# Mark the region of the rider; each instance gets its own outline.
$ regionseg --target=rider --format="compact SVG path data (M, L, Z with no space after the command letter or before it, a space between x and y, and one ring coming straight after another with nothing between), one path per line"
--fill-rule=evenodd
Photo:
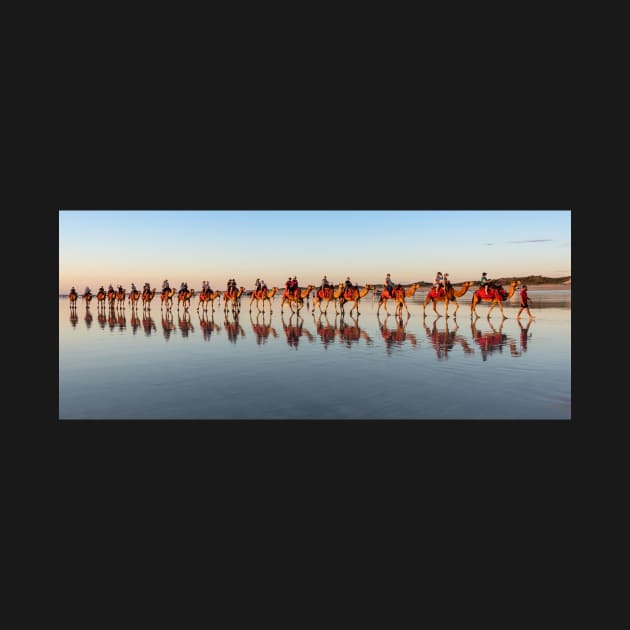
M149 294L151 290L150 288L150 284L147 282L145 282L143 288L143 294Z
M285 283L285 288L287 295L290 295L291 293L292 281L291 277L288 277L287 281Z
M440 286L442 286L443 277L442 272L438 271L433 281L433 285L437 294L438 292L439 294Z
M320 288L321 290L325 289L329 287L329 283L326 275L323 276L322 281Z
M180 286L179 294L180 293L186 292L188 291L188 287L186 282L182 282Z
M351 281L349 275L346 279L345 284L345 291L347 291L353 288L354 285L353 284Z
M487 277L487 272L483 272L480 281L480 288L485 288L485 291L488 296L489 294L489 290L491 286L491 282L490 281Z
M73 285L70 291L69 295L78 295L74 286Z
M451 284L448 273L445 273L442 280L442 284L446 292L451 285Z
M259 278L257 278L255 284L255 292L259 292L261 289L261 282Z
M129 292L135 293L137 290L135 285L136 284L132 282L131 285L131 291Z
M91 290L90 290L89 286L86 286L85 288L84 295L86 295L91 294Z
M262 280L260 284L260 290L263 291L268 291L267 285L266 284L264 280Z
M295 296L297 296L298 292L298 282L296 276L294 276L292 280L290 282L290 289L291 293Z
M169 281L166 279L165 279L162 284L162 291L163 293L170 290Z
M385 283L385 287L389 293L390 297L394 296L393 295L392 291L393 291L395 284L391 278L391 275L388 273L386 277Z
M108 288L108 292L110 291L114 291L114 289L111 283L110 283Z

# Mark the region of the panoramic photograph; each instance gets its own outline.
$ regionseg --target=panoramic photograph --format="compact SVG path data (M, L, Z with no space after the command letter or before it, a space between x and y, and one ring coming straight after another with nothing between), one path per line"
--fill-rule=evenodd
M571 209L530 210L123 210L59 209L59 366L58 421L95 420L281 420L286 421L571 420Z

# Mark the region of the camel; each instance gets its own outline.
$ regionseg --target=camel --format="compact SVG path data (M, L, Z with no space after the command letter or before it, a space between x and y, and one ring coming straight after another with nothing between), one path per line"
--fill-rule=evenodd
M331 300L334 302L335 308L335 312L337 313L336 301L339 299L342 294L344 286L344 283L340 283L336 290L331 286L324 289L318 289L315 293L311 312L314 313L315 307L317 305L320 311L320 315L327 312L328 306ZM322 312L321 304L324 300L326 303L324 310Z
M116 295L116 291L112 288L107 291L107 297L110 308L114 306L115 305Z
M509 293L507 292L501 287L498 289L491 289L489 296L484 287L479 289L473 294L471 305L471 319L474 313L475 317L479 317L476 311L476 305L480 302L491 302L491 305L487 314L488 319L493 309L498 305L504 320L508 317L504 314L502 302L510 298L514 295L518 281L514 280L510 283Z
M167 289L163 289L160 296L161 302L161 310L164 305L168 311L172 308L172 299L176 289L170 288Z
M449 285L445 292L443 289L437 290L433 287L427 294L423 306L423 315L426 315L426 306L431 302L436 315L441 316L436 308L436 302L445 302L445 317L448 318L448 308L449 302L454 302L456 306L453 315L455 319L459 304L456 298L463 296L473 283L471 282L464 282L458 291L455 290L453 285Z
M233 314L237 314L240 313L240 300L241 296L244 291L244 287L239 287L239 289L236 293L232 291L223 293L224 301L224 312L227 313L228 307L228 303L231 302Z
M76 303L78 296L78 295L75 290L72 290L69 294L68 296L70 301L70 308L76 308Z
M180 290L178 293L178 311L181 304L183 306L184 310L188 310L190 305L190 301L191 297L193 297L195 293L194 288L189 290Z
M105 302L107 295L104 289L99 289L99 290L96 295L97 303L100 307L101 305L104 307Z
M141 296L140 291L136 289L137 290L134 290L130 291L128 299L133 308L134 307L137 306L138 301L139 301Z
M212 306L212 310L214 313L214 299L219 298L222 293L220 290L213 292L211 291L207 292L203 291L199 294L199 298L198 302L197 311L199 311L199 307L203 305L203 311L207 311L208 302L210 302Z
M150 306L151 302L155 296L156 292L157 291L154 287L151 291L146 291L142 293L143 310L150 310Z
M413 283L408 289L400 288L402 289L394 288L391 295L387 288L382 291L377 309L377 315L382 305L388 315L389 314L386 307L386 303L388 299L396 300L396 307L395 312L398 316L402 315L402 309L403 305L407 309L407 313L409 316L409 311L405 301L405 298L413 296L420 287L420 283Z
M89 305L93 296L91 292L87 291L82 296L82 297L86 304L86 306L90 306Z
M249 307L250 314L251 312L253 302L256 301L257 310L260 311L258 304L261 300L263 305L262 311L264 314L264 309L265 301L269 301L269 312L272 313L271 304L271 300L279 289L276 287L274 287L270 290L264 289L257 291L252 291Z
M373 287L367 283L363 289L354 288L354 287L346 289L339 298L341 315L344 315L344 304L347 302L354 302L354 304L350 310L349 315L355 308L358 316L360 314L358 307L359 302Z
M122 288L120 288L116 293L115 299L116 299L117 306L124 308L124 302L126 294L126 291Z
M290 295L287 290L285 290L282 297L281 306L281 312L283 312L283 308L284 304L288 302L292 312L299 313L299 310L303 307L304 299L309 296L311 291L315 288L314 285L309 285L303 289L298 289L298 295ZM293 304L297 305L297 310L293 312Z

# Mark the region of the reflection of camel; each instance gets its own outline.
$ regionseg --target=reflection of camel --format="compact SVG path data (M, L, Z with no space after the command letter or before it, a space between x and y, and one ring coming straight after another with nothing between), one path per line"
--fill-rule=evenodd
M388 313L386 306L387 299L396 300L396 315L402 315L402 307L404 304L408 314L409 312L405 302L405 298L413 296L420 285L419 283L413 283L406 291L402 286L400 289L394 288L390 294L388 288L384 288L380 296L377 311L377 315L382 305L386 313Z
M246 337L245 333L236 316L233 321L229 321L227 314L226 313L224 321L224 330L226 331L228 338L230 342L235 344L239 336Z
M314 313L315 307L317 305L320 311L320 316L322 312L321 302L325 301L325 307L323 312L326 313L330 301L333 300L335 307L335 312L338 313L337 309L336 302L340 297L343 291L344 284L340 283L335 291L333 286L322 289L318 289L315 293L311 312Z
M207 315L203 310L199 317L199 324L202 331L203 336L204 340L210 341L213 332L217 332L221 330L220 326L214 322L214 317L213 313L209 321Z
M191 298L195 293L194 288L189 290L180 290L178 293L178 311L181 304L183 306L184 310L188 310L190 303Z
M488 320L492 332L482 332L477 330L476 325L476 320L471 320L471 331L474 342L480 346L483 361L486 361L488 356L496 351L502 353L504 347L508 342L508 336L502 333L504 323L502 321L499 327L499 331L496 330L489 319Z
M241 296L244 291L244 287L240 287L237 292L232 291L223 293L224 301L224 313L227 313L228 309L228 304L232 305L231 306L233 315L236 316L240 311L240 300Z
M202 291L199 295L197 310L198 312L200 306L203 306L203 311L207 311L208 302L210 302L212 306L212 310L214 313L214 300L221 296L221 291L219 290L214 292L210 291Z
M355 304L350 308L349 314L356 309L358 315L360 314L358 307L359 302L373 287L367 283L363 289L351 287L345 290L339 298L341 315L344 315L344 306L346 302L352 302Z
M194 332L194 328L190 319L190 315L187 308L180 317L178 312L178 324L182 334L182 337L187 338L190 332Z
M135 335L141 324L140 320L137 314L137 310L134 308L132 308L130 322L132 330L132 334Z
M297 290L297 294L289 294L288 290L285 290L282 297L281 306L281 312L283 312L283 307L285 303L289 303L292 313L294 312L298 314L304 303L304 299L309 296L311 291L315 288L314 285L308 285L306 288ZM294 304L297 307L295 312L293 308Z
M252 291L249 307L250 314L251 312L253 302L256 301L257 310L260 310L259 306L259 302L262 301L262 310L264 314L265 301L269 301L269 309L270 313L272 312L271 307L271 300L279 289L276 287L274 287L270 290L264 289L257 291Z
M118 326L121 331L125 329L126 327L126 316L124 310L120 310L118 313L117 318L117 322Z
M142 320L142 325L146 336L150 336L152 333L156 331L156 326L154 321L151 316L143 313Z
M325 349L334 341L337 332L336 325L336 314L334 325L331 326L328 319L325 310L323 314L321 312L316 322L314 314L312 318L316 328L316 332L320 337L320 339ZM325 320L325 324L322 324L322 315Z
M97 320L102 330L105 330L105 326L107 322L107 320L104 307L102 309L100 308L97 309Z
M77 324L78 320L78 314L76 308L71 308L70 311L70 322L73 328L75 328Z
M464 282L458 291L455 290L453 285L449 285L448 289L440 288L439 291L433 288L427 293L423 306L423 314L426 315L426 306L431 302L435 313L439 316L440 315L436 308L436 302L445 302L445 315L448 319L448 308L449 302L455 302L455 309L453 315L455 318L459 305L456 298L463 296L471 285L474 283L470 282Z
M143 310L150 310L151 301L152 301L156 293L156 289L154 288L150 291L144 291L142 294Z
M109 309L108 318L108 323L110 331L111 333L115 329L117 321L116 318L116 312L113 304Z
M425 333L429 341L434 348L438 359L448 358L448 353L452 350L456 343L460 344L465 354L473 354L474 352L463 335L458 335L457 331L459 327L455 319L455 331L449 331L448 321L445 319L445 328L442 332L437 329L437 318L435 318L431 331L424 322Z
M485 288L478 289L473 295L471 306L471 318L473 315L479 317L476 311L476 305L480 302L490 302L491 305L487 314L488 319L493 309L498 305L504 319L508 318L504 315L502 302L512 297L516 289L517 281L513 280L510 284L510 288L508 293L501 287L498 289L491 289L489 296Z
M288 345L289 345L297 350L299 339L304 333L310 342L314 341L314 337L308 330L303 328L304 319L297 313L292 312L289 318L288 324L285 323L283 314L281 314L281 319L283 327L287 340ZM293 322L293 317L296 316L296 322L294 326Z
M163 289L160 295L161 305L161 310L163 306L169 311L172 307L172 299L175 293L175 289L173 287L168 289Z
M165 340L169 340L171 335L176 329L176 328L173 322L173 316L171 311L167 308L166 312L162 317L162 322L163 332Z
M260 313L257 314L255 324L250 313L250 322L254 333L256 337L256 341L259 346L267 342L270 332L275 339L279 336L276 330L271 325L271 318L268 324L265 324L265 316L263 311L262 318L262 323L259 321Z
M390 329L387 327L388 313L382 323L377 311L377 319L382 337L385 341L387 353L390 354L393 346L401 346L408 340L413 347L417 347L417 339L415 334L406 332L406 327L410 317L409 313L404 321L402 314L393 316L396 324L396 329Z
M92 323L93 317L90 311L89 304L87 304L86 307L86 311L84 319L87 328L90 329Z
M339 338L343 345L350 348L353 343L357 343L360 339L364 339L368 345L372 345L373 341L366 331L361 329L358 324L358 318L351 317L353 324L351 325L347 324L342 313L340 320L340 323L338 331Z

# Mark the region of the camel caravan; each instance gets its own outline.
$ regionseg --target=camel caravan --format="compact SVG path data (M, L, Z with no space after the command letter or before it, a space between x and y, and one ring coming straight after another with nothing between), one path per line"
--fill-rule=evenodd
M213 290L207 280L203 282L199 292L182 282L179 289L171 288L169 281L165 279L159 292L147 282L140 292L132 282L129 293L119 284L115 290L111 283L106 291L102 285L95 295L98 310L123 310L127 299L133 312L142 304L143 312L149 312L153 300L157 294L161 311L171 312L175 301L178 311L188 312L193 298L197 297L197 312L215 312L214 300L223 301L224 314L231 312L236 319L240 313L242 296L246 294L249 298L249 313L272 313L272 302L281 290L276 286L269 289L263 280L256 279L255 287L249 292L243 286L237 287L236 279L229 279L225 290ZM308 307L312 295L311 313L327 314L331 303L336 314L359 315L360 302L372 292L372 305L377 301L376 315L380 313L381 307L389 316L388 303L394 304L394 316L401 318L404 310L410 316L407 300L423 290L422 283L417 282L404 286L393 281L388 273L382 288L370 284L358 285L348 277L344 283L332 284L325 275L319 287L311 284L300 288L296 276L288 278L281 294L280 311L284 312L286 305L291 312L298 315L304 306ZM467 281L456 286L450 282L448 275L438 272L422 299L422 315L426 318L427 306L437 317L446 316L456 318L460 304L457 300L471 290L472 294L470 313L470 318L479 318L477 308L479 304L488 305L487 318L497 308L506 320L503 304L513 296L520 284L518 280L512 280L507 290L499 283L490 281L484 271L476 291L473 282ZM68 295L71 309L76 309L79 295L73 286ZM87 286L81 297L88 310L93 296ZM521 296L521 306L525 309L527 302L526 286L522 285ZM438 310L437 306L444 304L443 316Z

